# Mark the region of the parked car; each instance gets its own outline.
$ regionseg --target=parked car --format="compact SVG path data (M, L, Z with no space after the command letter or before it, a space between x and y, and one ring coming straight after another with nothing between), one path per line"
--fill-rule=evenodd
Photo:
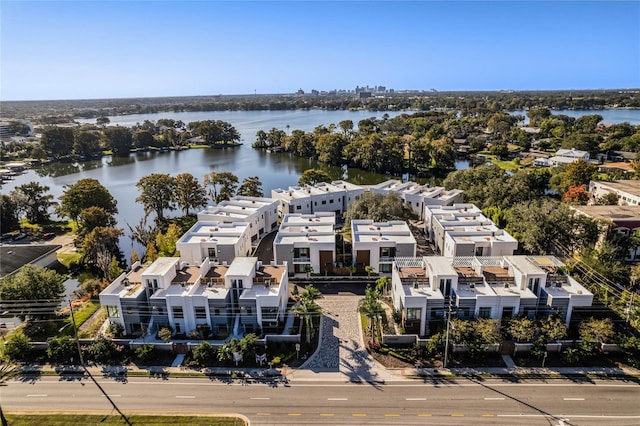
M17 241L23 239L27 237L27 234L22 232L12 238L14 239L12 240Z
M55 233L51 232L50 232L43 234L43 238L46 240L53 239L55 237Z
M9 233L6 233L1 235L1 240L4 241L9 240L13 238L13 235Z

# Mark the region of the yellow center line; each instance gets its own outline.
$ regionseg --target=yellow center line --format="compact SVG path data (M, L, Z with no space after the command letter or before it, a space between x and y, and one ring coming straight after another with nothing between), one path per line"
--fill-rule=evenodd
M360 413L356 413L351 415L354 417L365 417L368 415Z
M433 414L424 413L422 414L418 414L419 417L431 417L432 415Z
M334 415L335 414L327 413L321 413L320 416L327 417L333 417Z
M495 414L482 414L483 417L495 417Z
M288 416L301 416L301 414L299 413L289 413Z
M401 415L396 413L391 413L389 414L385 414L385 417L398 417Z

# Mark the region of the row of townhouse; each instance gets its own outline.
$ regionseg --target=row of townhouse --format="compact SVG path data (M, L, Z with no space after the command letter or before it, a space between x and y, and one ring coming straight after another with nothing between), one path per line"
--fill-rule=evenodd
M276 263L286 262L289 266L289 273L295 275L312 271L324 274L336 263L335 213L317 212L313 214L286 214L272 245ZM376 222L369 220L355 220L351 222L352 239L353 265L363 270L367 266L372 266L375 273L390 274L393 259L397 256L416 256L416 241L407 223L402 221Z
M109 322L120 324L128 335L155 331L162 327L170 326L177 334L198 331L204 337L211 335L225 337L229 334L238 335L258 329L267 330L284 320L288 296L288 282L287 265L264 265L255 257L237 257L228 265L213 263L207 258L197 265L191 265L177 257L161 257L146 267L136 262L128 272L122 274L100 293L100 303L106 307Z
M205 221L227 223L243 222L248 224L248 232L251 243L255 241L267 234L277 229L279 216L280 200L271 198L240 196L234 196L229 200L223 201L215 206L207 206L202 212L198 213L198 221Z
M445 257L436 256L417 258L395 258L392 275L392 295L394 306L402 315L402 322L405 332L423 335L430 335L430 321L441 322L449 309L459 318L489 318L506 321L515 316L534 317L539 314L558 314L568 327L574 307L591 307L594 296L575 280L563 272L564 264L552 256Z
M505 231L497 227L491 220L484 216L481 210L472 204L455 204L450 206L425 206L424 220L425 226L424 230L427 236L432 240L437 251L445 256L498 256L511 255L518 247L518 241Z
M382 194L395 193L416 212L422 220L424 213L424 207L428 205L450 205L463 201L463 193L460 189L447 190L442 187L431 187L427 185L421 185L414 182L402 182L398 180L390 180L374 185L357 185L341 180L328 183L323 182L315 185L294 186L284 189L273 189L270 197L281 201L279 212L281 217L290 213L310 214L318 212L333 212L340 214L346 212L351 203L356 200L365 192L370 192Z

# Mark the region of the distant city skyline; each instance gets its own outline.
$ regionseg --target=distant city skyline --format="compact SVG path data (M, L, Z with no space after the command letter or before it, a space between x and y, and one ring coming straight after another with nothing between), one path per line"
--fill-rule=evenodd
M640 1L475 1L345 2L335 1L233 2L211 1L185 2L147 2L83 1L43 2L2 0L0 19L0 100L28 100L293 93L301 88L305 91L355 90L356 86L381 86L398 91L435 89L439 91L613 89L640 88Z

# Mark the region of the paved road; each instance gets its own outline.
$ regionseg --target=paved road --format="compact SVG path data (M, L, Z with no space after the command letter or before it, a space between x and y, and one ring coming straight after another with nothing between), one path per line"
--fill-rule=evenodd
M420 424L459 424L596 425L640 425L640 386L637 381L578 381L560 380L511 382L497 378L480 382L466 379L439 379L432 381L399 381L382 384L357 384L333 381L293 380L288 383L256 384L225 383L204 378L171 378L167 380L132 377L125 383L101 378L97 381L120 409L128 413L151 411L155 413L241 413L249 417L254 425L283 424L386 424L397 425ZM34 382L11 382L1 390L2 406L6 412L61 410L73 413L77 410L92 410L98 413L109 413L112 407L91 380L61 380L57 377L43 376Z

